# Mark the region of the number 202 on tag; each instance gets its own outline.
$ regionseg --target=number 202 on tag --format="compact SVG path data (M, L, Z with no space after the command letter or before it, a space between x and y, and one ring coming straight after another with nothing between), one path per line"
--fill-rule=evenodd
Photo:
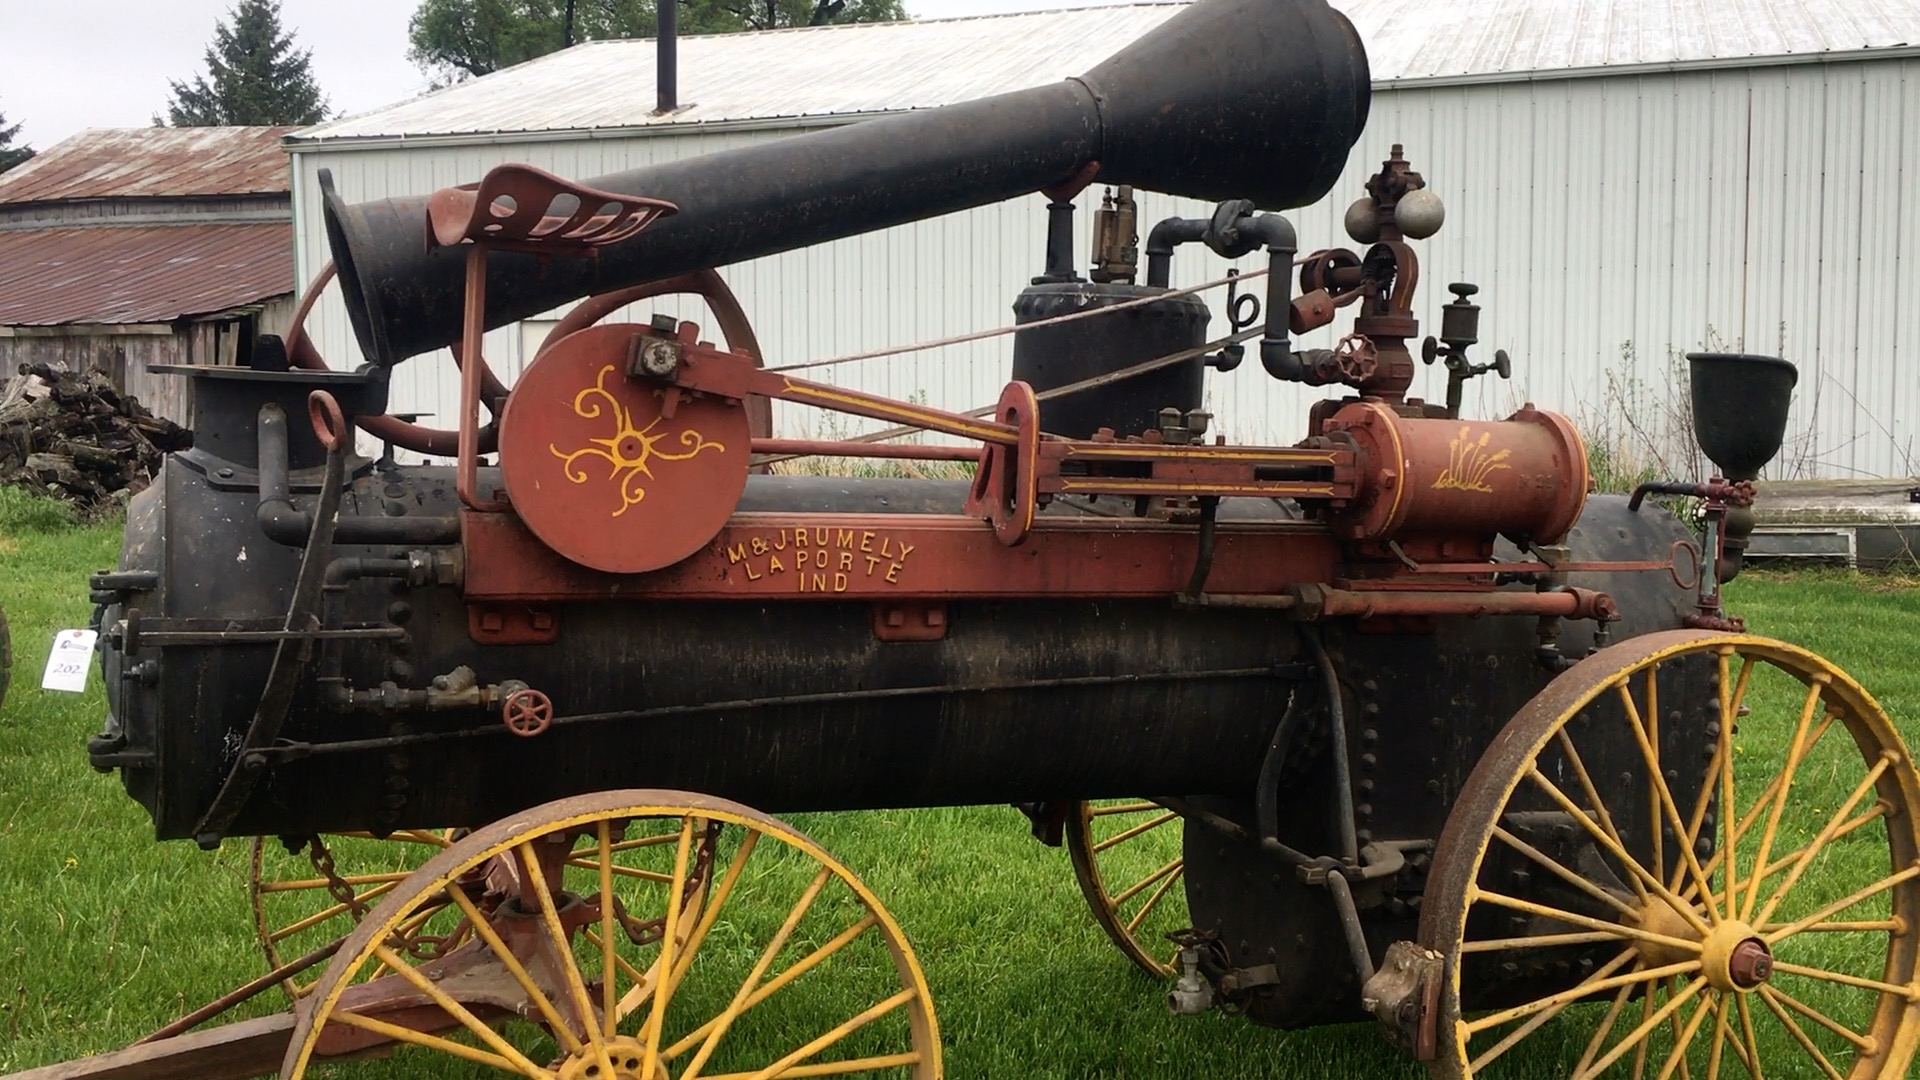
M95 630L61 630L56 633L41 684L43 689L77 693L84 692L97 634Z

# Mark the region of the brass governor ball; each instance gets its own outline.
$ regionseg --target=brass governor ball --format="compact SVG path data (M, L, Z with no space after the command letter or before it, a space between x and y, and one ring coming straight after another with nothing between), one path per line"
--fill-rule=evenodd
M1419 240L1428 238L1438 232L1445 220L1445 208L1440 198L1429 190L1421 188L1409 192L1400 198L1395 209L1395 220L1402 234L1410 239Z

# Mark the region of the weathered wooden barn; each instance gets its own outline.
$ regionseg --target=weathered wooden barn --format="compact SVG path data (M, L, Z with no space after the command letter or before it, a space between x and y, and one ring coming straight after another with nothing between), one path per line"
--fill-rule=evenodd
M187 388L181 379L149 373L152 364L230 364L244 361L257 334L280 332L291 315L294 285L288 158L280 143L289 128L114 128L86 131L55 145L0 179L0 372L12 372L19 364L44 363L75 371L100 368L160 416L187 422Z

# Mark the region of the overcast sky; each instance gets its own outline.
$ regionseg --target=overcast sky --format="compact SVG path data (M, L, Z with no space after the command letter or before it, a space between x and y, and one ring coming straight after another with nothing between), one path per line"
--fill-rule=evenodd
M0 114L22 126L21 138L41 150L85 127L143 126L165 109L169 79L184 81L203 71L203 53L217 23L234 0L0 0ZM353 114L403 100L425 90L425 78L406 58L406 25L415 0L282 0L283 23L295 32L298 46L311 49L316 75L335 112ZM1117 0L905 0L914 17L931 18L1122 2Z

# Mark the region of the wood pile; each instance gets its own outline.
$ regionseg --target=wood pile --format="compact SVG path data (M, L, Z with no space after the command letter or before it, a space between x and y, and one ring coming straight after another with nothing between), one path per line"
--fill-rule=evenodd
M102 371L75 373L40 365L25 365L0 388L0 485L19 485L73 504L82 516L93 516L118 506L152 482L166 453L191 447L193 433L165 419L154 417L133 397L122 394Z

